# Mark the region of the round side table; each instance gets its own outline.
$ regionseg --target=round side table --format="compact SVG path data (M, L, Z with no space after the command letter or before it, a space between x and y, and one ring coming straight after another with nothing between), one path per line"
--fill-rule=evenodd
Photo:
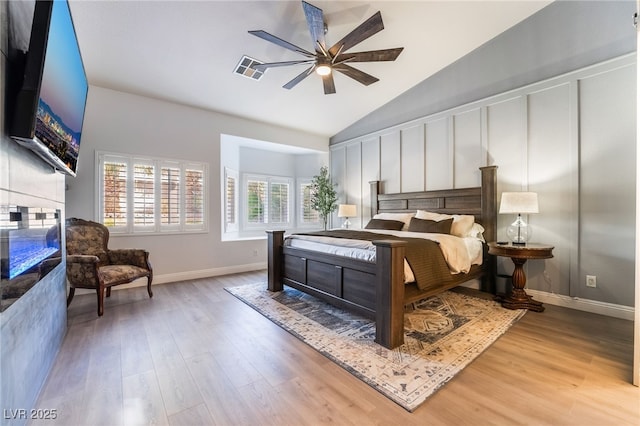
M553 257L552 251L554 247L549 245L532 243L526 245L500 244L496 242L490 242L488 253L492 255L511 258L515 266L512 277L512 292L507 296L497 298L501 301L503 307L511 309L526 309L538 312L542 312L545 308L541 302L535 300L525 292L526 277L523 266L528 259L547 259Z

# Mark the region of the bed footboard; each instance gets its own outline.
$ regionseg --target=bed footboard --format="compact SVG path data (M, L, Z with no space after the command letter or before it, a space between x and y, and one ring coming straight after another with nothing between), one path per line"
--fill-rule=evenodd
M406 241L389 241L385 240L372 242L376 247L376 313L375 317L376 325L376 335L375 342L387 348L391 349L404 344L404 262Z
M333 304L375 319L376 323L376 343L388 348L393 348L402 344L404 340L403 320L404 316L404 280L403 273L406 242L381 240L372 242L376 245L376 263L337 256L284 246L284 230L268 231L268 279L267 288L271 291L281 291L284 284L328 301Z

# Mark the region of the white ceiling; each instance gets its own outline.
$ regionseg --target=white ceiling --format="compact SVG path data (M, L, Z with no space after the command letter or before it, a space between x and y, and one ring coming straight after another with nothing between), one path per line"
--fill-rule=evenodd
M320 76L311 75L291 90L282 89L283 85L305 69L304 65L269 69L259 82L232 73L243 54L268 62L303 59L300 55L248 34L249 30L263 30L313 52L313 47L300 1L71 1L72 14L90 84L267 122L330 137L451 63L550 3L542 0L480 1L359 1L309 0L312 4L322 9L328 26L327 44L333 44L376 12L381 11L385 29L350 50L359 51L404 47L404 51L395 62L353 64L358 68L377 77L381 80L367 87L341 74L335 76L336 94L324 95Z

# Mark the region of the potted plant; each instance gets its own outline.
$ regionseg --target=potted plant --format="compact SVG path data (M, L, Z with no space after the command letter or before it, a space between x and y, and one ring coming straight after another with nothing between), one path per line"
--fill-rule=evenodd
M334 188L336 185L331 182L327 165L320 168L320 174L313 177L311 184L311 206L320 216L323 222L323 228L327 230L327 221L330 214L337 209L337 195Z

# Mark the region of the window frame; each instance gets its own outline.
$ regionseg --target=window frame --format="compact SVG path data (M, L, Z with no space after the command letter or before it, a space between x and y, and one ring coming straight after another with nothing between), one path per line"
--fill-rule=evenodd
M122 226L108 226L111 235L168 234L193 233L208 232L208 194L209 188L207 164L185 160L175 160L156 157L96 151L95 160L96 191L95 222L104 223L104 198L105 194L104 179L104 164L112 162L125 164L126 195L125 208L126 224ZM154 197L153 225L136 225L134 220L135 214L135 192L134 169L136 165L146 165L153 166ZM162 169L168 167L177 168L180 174L179 187L179 222L174 224L163 224L161 215L162 203ZM202 223L187 224L186 215L187 210L186 201L186 185L185 174L187 170L202 172Z

